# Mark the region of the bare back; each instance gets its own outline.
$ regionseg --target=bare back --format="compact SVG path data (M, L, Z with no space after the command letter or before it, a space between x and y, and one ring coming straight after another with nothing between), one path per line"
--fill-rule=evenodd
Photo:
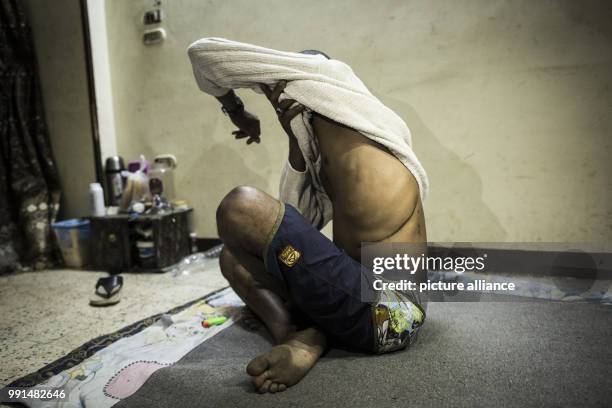
M360 260L360 242L426 242L425 224L418 184L411 172L391 153L385 148L352 129L343 126L319 115L314 115L312 124L314 128L322 158L321 175L323 184L333 203L333 234L334 242L352 257Z

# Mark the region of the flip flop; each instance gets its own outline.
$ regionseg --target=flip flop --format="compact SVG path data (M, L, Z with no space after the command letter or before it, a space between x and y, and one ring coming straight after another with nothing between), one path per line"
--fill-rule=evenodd
M105 278L101 278L97 281L95 294L90 300L90 306L109 306L118 303L121 299L121 295L120 291L123 285L123 277L114 275Z

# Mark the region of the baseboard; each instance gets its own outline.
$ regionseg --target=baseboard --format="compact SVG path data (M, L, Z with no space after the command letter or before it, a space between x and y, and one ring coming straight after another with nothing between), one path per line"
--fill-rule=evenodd
M196 238L196 243L198 251L199 252L203 252L213 247L221 244L223 242L218 238Z

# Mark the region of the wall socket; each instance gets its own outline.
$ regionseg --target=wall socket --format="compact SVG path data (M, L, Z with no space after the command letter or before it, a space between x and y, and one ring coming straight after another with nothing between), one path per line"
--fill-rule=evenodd
M162 28L155 28L157 29L147 30L143 33L143 43L146 45L151 45L163 42L166 37L166 31Z
M146 12L145 13L143 17L143 23L146 25L157 24L162 22L165 16L164 15L163 10L159 9L154 9Z

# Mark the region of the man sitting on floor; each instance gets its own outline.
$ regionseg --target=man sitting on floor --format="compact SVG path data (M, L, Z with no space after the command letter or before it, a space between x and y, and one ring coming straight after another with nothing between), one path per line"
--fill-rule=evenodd
M259 119L246 110L232 89L249 88L265 93L275 109L289 141L289 156L281 178L280 201L253 187L235 187L221 202L217 211L218 233L225 246L221 256L221 270L236 292L267 327L277 345L248 364L247 371L259 392L279 392L296 383L312 368L329 343L375 353L382 353L404 348L414 340L425 318L419 297L398 292L374 294L374 300L364 299L362 283L371 273L360 264L361 242L395 242L426 243L426 232L422 203L428 186L425 172L411 149L410 133L404 122L370 93L348 66L317 51L283 52L215 38L198 40L188 48L199 89L216 97L223 105L223 110L237 127L236 138L247 138L247 144L260 141ZM333 216L333 243L319 232Z

